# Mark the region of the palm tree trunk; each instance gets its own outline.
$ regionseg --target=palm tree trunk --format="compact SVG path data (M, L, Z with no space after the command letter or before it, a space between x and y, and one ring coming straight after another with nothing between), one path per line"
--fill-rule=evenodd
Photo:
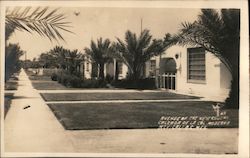
M114 66L115 68L115 75L114 73L115 77L114 78L116 82L119 78L119 72L118 61L116 61Z
M228 97L225 102L227 108L234 108L238 109L239 107L239 74L238 67L237 67L232 70L232 74L231 89Z
M104 63L100 63L99 77L101 80L104 80Z

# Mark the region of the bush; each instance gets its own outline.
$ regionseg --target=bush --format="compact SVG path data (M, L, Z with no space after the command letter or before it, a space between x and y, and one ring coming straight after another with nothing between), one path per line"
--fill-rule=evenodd
M132 80L120 80L111 82L111 85L117 88L135 89L156 89L155 83L155 79L151 78L146 78L144 79L140 79L136 81Z
M74 75L70 76L70 78L68 80L70 86L76 88L80 88L81 86L82 81L83 83L82 79L81 79L78 77Z
M51 78L52 81L57 81L57 77L58 78L56 73L52 73Z
M56 79L58 82L67 87L82 88L106 88L108 83L112 81L110 81L108 82L106 78L106 80L94 79L81 79L81 78L66 71L60 71L60 72L56 74L52 74L51 79ZM109 78L110 80L112 79L110 78Z
M70 74L67 72L61 72L61 73L56 75L57 81L67 87L72 87L77 88L81 87L82 79L74 75Z
M107 81L103 80L91 79L86 79L82 82L81 87L84 88L105 88L107 84Z
M108 74L105 79L108 83L111 83L113 79L113 76L111 76Z

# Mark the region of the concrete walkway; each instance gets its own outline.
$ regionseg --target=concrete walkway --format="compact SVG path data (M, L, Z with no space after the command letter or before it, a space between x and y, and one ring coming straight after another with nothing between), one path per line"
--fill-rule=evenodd
M41 152L49 153L53 152L68 153L76 152L77 153L191 153L216 154L237 153L238 143L238 129L198 129L194 130L190 129L159 129L111 130L82 130L76 131L64 130L64 129L36 90L32 86L25 72L22 70L20 74L18 83L19 85L18 89L14 95L15 99L13 99L10 109L5 120L4 138L5 152ZM29 108L23 109L28 106L31 106Z
M23 69L19 76L18 85L19 85L17 90L14 94L14 98L11 105L4 122L4 136L5 148L4 146L6 152L63 152L61 151L67 152L74 151L73 146L68 138L64 129L61 125L56 119L54 115L50 110L38 93L32 86L30 81ZM30 106L29 108L23 109L28 106Z

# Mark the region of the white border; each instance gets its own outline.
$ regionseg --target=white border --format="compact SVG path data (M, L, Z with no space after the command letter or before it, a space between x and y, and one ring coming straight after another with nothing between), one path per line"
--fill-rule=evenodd
M1 105L3 110L3 97L4 87L2 86L4 82L4 47L5 43L4 24L4 14L6 6L30 6L73 7L102 7L143 8L241 8L241 28L240 39L241 37L240 46L240 100L239 121L240 119L239 128L239 136L238 155L225 155L203 154L135 154L130 154L114 153L110 154L80 153L3 153L4 144L3 137L3 130L1 132L1 156L8 157L16 157L17 155L20 157L28 157L61 156L68 157L72 156L76 157L80 157L84 156L89 157L136 157L140 156L141 157L189 157L236 157L245 158L249 157L249 41L248 34L249 36L248 23L248 5L247 0L241 1L238 0L230 1L225 0L221 1L203 1L199 0L191 1L181 1L0 1L1 11L1 94ZM1 110L1 130L4 127L3 115L4 111Z

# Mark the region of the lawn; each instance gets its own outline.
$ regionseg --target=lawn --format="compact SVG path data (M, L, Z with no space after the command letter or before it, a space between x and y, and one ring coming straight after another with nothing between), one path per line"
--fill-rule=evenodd
M30 77L29 75L29 79L32 81L34 80L43 81L52 81L50 76L36 75L31 75Z
M40 90L62 90L71 89L69 88L68 88L62 85L55 81L41 81L35 80L37 81L32 81L32 84L35 89Z
M49 104L49 106L57 118L66 130L79 130L102 129L133 129L154 128L159 128L158 122L162 116L202 116L200 117L209 116L216 116L212 110L211 106L212 102L166 102L148 103L143 103L96 103L66 104ZM229 117L230 122L229 126L212 126L214 127L227 128L238 127L238 110L227 109L227 114Z
M13 75L14 76L12 76L5 82L4 86L5 90L17 90L18 84L18 78Z
M147 100L153 99L151 100L162 99L198 99L198 97L184 95L167 92L142 92L116 93L115 94L115 91L111 93L42 93L41 95L45 101L89 101L108 100L142 100L149 99Z
M38 75L35 74L31 71L26 70L26 72L28 76L31 81L34 88L38 90L61 90L70 89L66 87L61 84L60 84L56 81L52 81L50 76Z
M18 82L14 80L10 80L6 82L5 83L5 90L17 90L18 84Z

